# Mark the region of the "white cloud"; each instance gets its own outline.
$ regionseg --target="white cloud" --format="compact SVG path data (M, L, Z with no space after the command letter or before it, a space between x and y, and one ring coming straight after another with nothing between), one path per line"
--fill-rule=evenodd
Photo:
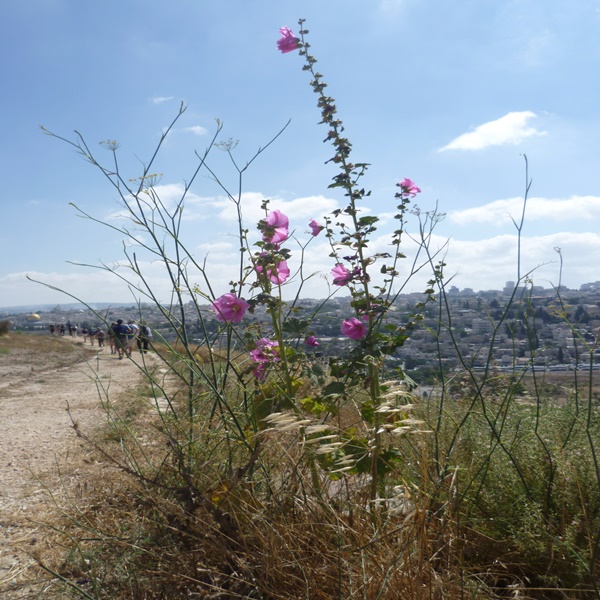
M559 258L555 248L560 248L563 259L562 283L576 289L583 283L598 280L594 257L600 254L600 235L593 233L578 233L563 232L550 235L523 237L521 241L521 275L530 273L534 284L546 287L557 285L561 276ZM505 281L515 281L517 274L517 235L501 235L478 241L451 240L445 260L447 264L446 271L448 277L456 274L453 284L460 288L469 287L476 290L499 289Z
M437 151L441 152L451 150L480 150L488 147L508 144L517 145L528 137L546 135L547 131L540 131L532 127L527 126L528 121L538 116L529 110L520 112L511 112L496 120L485 123L476 127L473 131L460 135Z
M234 201L224 196L199 196L190 190L185 194L183 221L190 222L211 222L211 227L208 233L212 236L221 231L230 232L237 236L237 210ZM324 196L305 196L291 200L285 200L275 197L270 198L269 210L279 210L290 218L290 229L294 230L297 236L303 236L305 231L309 231L308 222L312 219L318 219L324 224L323 217L338 208L338 201ZM251 239L256 223L266 216L260 206L268 197L258 192L244 192L240 200L243 212L244 226L250 229ZM172 212L180 201L185 191L184 185L180 183L156 184L152 189L164 209ZM123 208L108 215L105 219L119 221L125 226L132 216ZM147 213L151 210L154 203L153 196L141 194L140 201L146 204Z
M197 136L203 136L207 134L208 130L205 128L201 126L190 126L192 127L187 127L183 129L184 132L191 133Z
M0 306L8 306L54 304L65 304L81 300L85 302L124 301L131 299L131 294L126 285L115 276L104 270L88 269L75 269L65 273L35 271L12 273L0 277Z
M528 199L526 210L526 221L532 221L547 220L556 222L573 221L584 221L597 222L600 218L600 197L594 196L573 196L569 198L555 199L533 197ZM486 223L502 226L511 223L511 216L516 222L520 221L523 208L523 197L516 197L494 201L482 206L450 212L447 217L450 221L459 225L479 224Z
M67 267L69 271L64 273L24 272L6 274L0 277L0 306L12 306L57 303L64 304L74 301L70 296L28 280L27 276L69 293L73 297L88 302L132 302L137 298L146 299L137 292L133 291L118 277L106 270L85 268ZM435 234L430 239L430 252L442 252L434 261L444 258L446 278L459 288L469 287L475 290L501 289L506 281L515 281L517 273L517 235L498 235L477 241L452 239L446 248L447 239ZM563 260L562 283L576 290L582 283L598 280L596 257L600 255L600 234L563 232L550 235L523 237L521 241L521 274L531 273L533 283L547 288L558 284L561 275L558 255L554 248L560 248ZM216 294L226 292L230 279L236 279L239 255L236 244L206 238L198 248L200 254L208 254L207 273L212 288ZM323 236L312 239L304 254L304 278L316 273L304 286L301 297L324 298L330 290L327 283L333 263L327 241ZM431 270L426 264L416 276L411 277L417 245L407 237L401 249L408 257L400 261L398 268L401 274L396 289L408 279L404 292L423 291L430 276ZM158 298L168 300L172 291L162 263L152 260L138 260L138 266ZM369 252L394 251L389 245L389 238L382 234L369 243ZM189 265L188 275L192 284L198 284L201 290L209 291L202 274ZM114 265L118 272L135 283L138 278L121 262ZM291 246L292 252L289 265L293 273L299 268L300 254ZM284 288L284 298L292 298L299 280ZM379 279L377 263L372 270L373 282ZM422 254L417 266L423 265L425 258ZM337 290L344 296L346 290Z
M185 185L178 183L174 184L159 184L152 187L152 194L142 192L139 196L139 200L149 212L151 210L155 200L161 204L164 210L173 212L180 201L185 191ZM206 207L214 202L214 198L207 198L199 196L189 190L185 196L184 204L185 208L184 215L184 220L196 220L209 217L206 213ZM126 209L122 208L108 215L107 220L128 220L132 217ZM127 198L135 206L131 196Z
M290 218L290 226L293 230L295 224L302 223L299 226L308 228L308 221L313 218L319 219L338 208L338 201L321 195L301 197L291 200L285 200L278 198L271 198L269 206L271 210L279 210ZM265 214L260 205L267 197L260 193L248 192L243 194L241 200L246 224L255 223L264 218ZM212 203L217 212L217 216L224 221L231 222L237 221L237 214L235 206L231 200L225 198L215 199Z
M171 96L169 97L155 97L151 99L152 104L158 105L169 101L174 99L175 98Z

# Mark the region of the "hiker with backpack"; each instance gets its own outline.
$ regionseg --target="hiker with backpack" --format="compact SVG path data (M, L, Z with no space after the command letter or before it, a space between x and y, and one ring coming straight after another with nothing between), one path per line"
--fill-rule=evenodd
M97 339L99 348L103 348L104 346L105 336L105 332L100 328L98 328L93 334L96 338Z
M130 331L127 335L127 352L130 357L134 346L139 338L140 326L133 320L128 320L128 326Z
M118 319L116 323L112 326L112 330L114 337L119 360L122 360L124 355L127 353L128 337L133 335L132 329L128 325L124 323L123 319Z
M148 351L149 343L152 339L152 333L150 327L142 321L140 324L140 329L137 342L138 348L141 353L147 353Z

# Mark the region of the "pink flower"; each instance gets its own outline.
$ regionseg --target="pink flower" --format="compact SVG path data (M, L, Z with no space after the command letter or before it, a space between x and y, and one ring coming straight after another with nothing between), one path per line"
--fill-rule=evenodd
M317 236L324 228L325 227L321 225L314 219L312 219L309 223L309 227L310 227L312 231L311 232L313 237Z
M230 322L235 323L240 322L250 305L242 299L231 293L227 293L215 300L212 304L212 308L216 314L217 319L222 322Z
M266 373L267 363L259 363L253 370L253 374L258 380L262 381L265 379Z
M262 338L256 341L256 348L249 353L255 363L262 363L277 362L281 360L278 351L278 342L267 338Z
M366 335L366 326L358 319L354 317L343 321L341 327L341 333L346 336L354 340L358 340L362 338Z
M420 188L411 180L405 177L401 182L396 185L401 188L401 196L409 196L414 198L417 194L421 192Z
M267 365L270 363L281 361L278 351L278 342L265 338L261 338L256 343L256 348L249 353L253 361L257 364L253 372L256 378L262 381L265 378Z
M273 268L267 268L267 275L270 280L276 284L282 284L288 279L290 275L290 271L286 261L283 261L276 263L274 270ZM256 270L260 275L263 271L263 267L260 265L256 265Z
M343 264L339 263L332 269L331 274L333 278L333 285L343 286L349 283L352 279L352 274L345 268Z
M304 342L307 346L316 347L320 344L319 343L315 336L311 335L310 335L308 336L307 336Z
M293 32L287 27L283 27L278 30L282 36L277 42L277 48L283 53L291 52L299 47L300 40L294 36Z
M264 241L274 244L279 244L283 242L287 239L289 234L288 229L289 223L289 219L278 210L274 211L270 212L265 221L268 231L263 231L263 241Z

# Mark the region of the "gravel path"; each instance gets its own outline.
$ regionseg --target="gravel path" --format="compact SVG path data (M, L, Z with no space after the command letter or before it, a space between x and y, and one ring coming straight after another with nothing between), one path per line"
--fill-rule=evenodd
M0 355L0 598L7 600L29 598L57 598L56 585L49 574L38 566L34 556L52 552L52 542L49 530L44 525L60 512L61 498L85 489L89 480L108 467L97 462L91 449L76 435L67 409L83 431L93 431L103 423L104 415L100 404L96 380L110 387L112 395L124 389L135 387L140 382L140 370L131 360L117 360L107 347L85 359L82 354L90 355L89 343L84 349L82 340L63 338L59 343L72 345L66 354L57 355L51 351L41 356L23 349L11 350ZM153 361L156 357L148 353L148 360Z

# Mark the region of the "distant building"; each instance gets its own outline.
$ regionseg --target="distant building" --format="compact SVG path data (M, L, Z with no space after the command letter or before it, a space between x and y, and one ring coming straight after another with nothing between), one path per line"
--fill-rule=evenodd
M515 282L513 281L507 281L502 291L506 295L511 295L515 289Z
M581 285L580 287L580 291L586 292L587 291L600 291L600 281L595 281L597 282L586 283Z
M486 318L474 318L471 323L471 329L474 335L479 335L493 332L494 326L490 320Z

